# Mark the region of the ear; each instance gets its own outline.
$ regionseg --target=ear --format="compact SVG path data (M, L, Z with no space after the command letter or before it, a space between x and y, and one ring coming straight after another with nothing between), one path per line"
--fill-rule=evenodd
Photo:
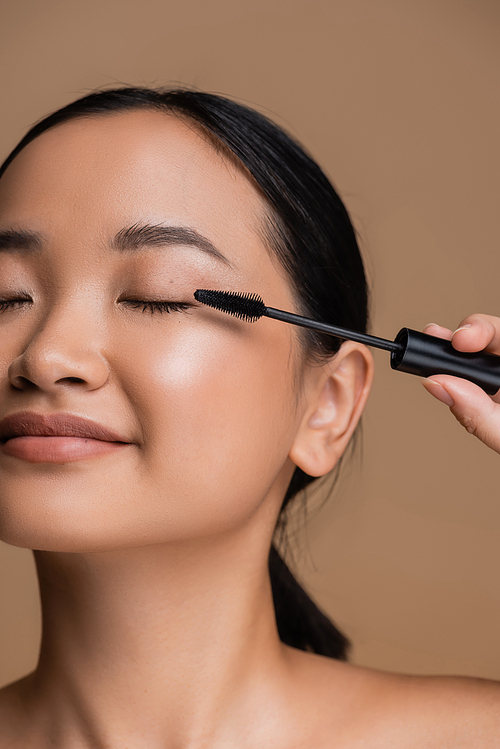
M338 353L324 365L307 367L304 378L305 411L289 454L290 460L307 474L316 477L324 475L334 467L346 448L358 422L367 399L373 378L373 358L367 346L348 341L343 343Z

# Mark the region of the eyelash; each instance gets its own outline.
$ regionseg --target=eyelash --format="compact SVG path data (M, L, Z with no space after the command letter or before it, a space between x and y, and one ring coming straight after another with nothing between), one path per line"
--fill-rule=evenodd
M30 299L24 298L16 298L18 299L6 300L0 300L0 313L5 311L10 307L11 307L15 304L19 304L27 301L31 301Z
M125 300L125 303L133 308L143 307L142 312L144 312L149 309L152 315L155 311L171 313L172 312L186 312L192 305L186 303L159 301L127 300Z
M130 300L124 300L124 303L135 309L142 307L142 312L150 310L152 315L155 312L166 313L175 312L186 312L192 305L187 303L158 301ZM0 314L15 304L19 304L32 300L25 298L17 298L19 299L5 300L0 300Z

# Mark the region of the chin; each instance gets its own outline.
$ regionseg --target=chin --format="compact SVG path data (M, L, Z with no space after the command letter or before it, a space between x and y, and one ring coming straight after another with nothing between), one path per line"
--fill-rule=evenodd
M6 513L3 507L0 511L0 540L10 545L27 549L51 552L84 553L112 551L138 545L142 543L132 529L121 526L115 522L110 522L108 518L97 518L94 513L85 514L81 512L66 512L50 512L48 507L45 512L34 512L31 506L31 512Z
M118 545L114 545L108 540L92 538L80 533L72 533L65 529L47 529L41 528L11 527L5 528L0 523L0 541L10 545L35 551L57 552L64 553L87 553L105 551L110 551L121 547Z

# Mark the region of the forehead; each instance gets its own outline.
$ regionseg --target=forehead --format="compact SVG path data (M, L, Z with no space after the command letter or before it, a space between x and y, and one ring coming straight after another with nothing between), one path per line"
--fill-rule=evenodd
M75 120L47 131L30 143L13 161L0 181L0 223L30 224L31 230L63 230L65 226L89 232L90 228L108 233L139 220L166 221L191 226L223 247L248 240L254 243L262 225L266 205L258 189L241 168L215 148L200 128L189 121L173 115L149 111L137 111Z

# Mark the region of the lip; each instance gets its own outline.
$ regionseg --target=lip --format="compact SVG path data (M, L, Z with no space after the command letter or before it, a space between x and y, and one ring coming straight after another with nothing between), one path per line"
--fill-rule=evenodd
M103 425L80 416L62 412L50 414L40 414L29 411L24 411L5 416L0 422L0 442L4 443L13 438L26 436L35 437L72 437L92 439L107 442L114 442L130 444L130 440L111 429Z

